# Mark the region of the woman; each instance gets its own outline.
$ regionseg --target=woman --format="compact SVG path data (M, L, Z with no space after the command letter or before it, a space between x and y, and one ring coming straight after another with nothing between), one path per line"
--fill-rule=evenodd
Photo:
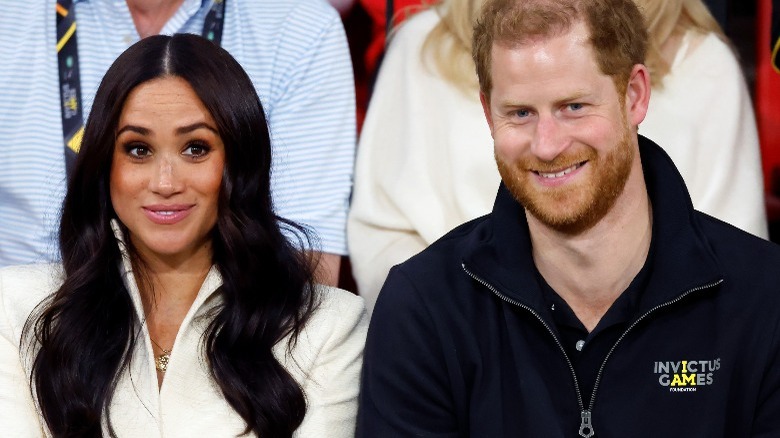
M651 73L652 93L648 113L638 132L661 145L674 161L684 179L696 208L763 238L768 238L759 144L756 123L750 96L739 64L726 36L701 0L635 0L647 20L650 42L646 63Z
M353 199L348 221L348 239L354 276L370 311L390 268L417 253L457 225L490 212L500 180L493 156L492 139L483 115L471 49L472 27L482 0L444 0L404 22L393 37L381 68L360 138L356 166ZM654 86L647 117L638 132L656 141L669 153L685 179L696 208L761 237L767 237L758 143L750 100L738 64L701 0L640 1L650 25L652 44L671 54L669 63L676 59L669 73L655 66L653 55L648 59ZM678 41L683 34L691 41L677 56L677 45L662 43L667 40Z
M352 204L348 220L348 240L353 270L360 294L366 299L367 307L371 310L390 268L422 250L456 225L490 212L500 180L493 156L493 143L479 100L479 90L471 53L472 27L482 0L445 0L409 18L393 35L378 76L359 142Z
M0 272L0 420L7 436L235 436L245 433L267 437L352 436L366 323L361 300L341 290L313 285L312 263L287 238L300 229L273 214L270 192L270 140L261 104L247 75L228 53L200 37L181 34L146 38L123 53L107 72L96 96L64 203L60 232L62 266L41 265L9 268Z

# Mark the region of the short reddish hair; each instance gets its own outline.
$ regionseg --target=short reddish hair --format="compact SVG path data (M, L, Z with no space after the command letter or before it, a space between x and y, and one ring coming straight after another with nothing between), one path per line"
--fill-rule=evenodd
M488 99L492 89L491 68L491 52L494 44L521 45L532 39L557 36L567 33L576 23L583 22L589 31L591 43L601 72L612 77L620 94L625 92L630 74L635 64L644 64L648 43L648 31L643 16L632 0L486 0L474 29L472 51L481 90Z

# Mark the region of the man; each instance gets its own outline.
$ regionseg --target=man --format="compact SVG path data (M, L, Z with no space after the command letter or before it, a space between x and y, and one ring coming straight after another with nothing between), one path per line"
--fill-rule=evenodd
M488 0L475 30L473 51L484 107L502 180L492 213L456 228L428 249L391 271L374 310L365 353L358 436L589 437L780 436L780 249L693 209L682 179L667 155L656 145L636 134L650 100L649 74L644 64L647 36L640 13L630 0Z
M100 79L116 56L139 39L152 34L186 32L207 35L216 28L223 29L221 45L240 62L254 82L268 118L274 147L273 192L277 214L312 228L320 239L313 248L325 252L324 261L329 267L326 282L336 284L340 254L346 254L345 226L355 149L354 89L349 52L340 18L330 6L320 1L250 0L129 0L123 1L75 0L71 11L52 0L8 3L0 14L0 77L4 78L0 96L0 136L6 145L0 151L0 266L57 258L56 229L65 180L65 151L59 89L80 86L83 117L87 117ZM65 85L58 82L58 49L68 33L57 34L57 19L75 19L76 62L81 76Z

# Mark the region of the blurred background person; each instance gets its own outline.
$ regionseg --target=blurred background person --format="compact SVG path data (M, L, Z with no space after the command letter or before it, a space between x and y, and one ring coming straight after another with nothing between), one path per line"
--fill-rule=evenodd
M271 140L262 106L249 77L227 52L197 35L152 36L130 47L109 69L97 92L69 183L59 230L62 264L29 265L0 269L0 423L6 436L183 436L346 437L353 436L366 321L362 299L342 290L316 284L310 257L289 236L305 239L304 229L274 213L271 195Z
M390 268L421 250L455 226L489 211L500 181L493 157L492 141L478 97L478 85L471 54L472 26L482 1L466 0L443 1L409 18L393 36L379 73L360 138L351 213L348 224L349 245L354 274L359 291L371 308Z
M318 239L310 249L321 252L327 283L336 285L341 255L346 254L346 219L354 166L355 140L354 86L350 56L342 23L336 11L322 0L249 0L44 0L32 2L11 2L4 6L0 21L0 76L4 79L0 97L0 136L8 145L0 150L0 266L37 261L49 261L57 258L56 232L66 176L66 157L75 156L82 119L89 114L97 84L115 58L138 39L154 34L195 33L211 38L232 54L249 74L264 105L271 129L275 162L271 181L275 211L312 229Z
M392 37L376 83L359 142L352 205L347 226L352 266L358 289L371 310L389 269L420 251L455 226L489 212L500 180L493 158L492 142L479 101L476 76L471 58L472 25L482 0L444 0L406 20ZM640 126L640 133L665 146L689 186L695 207L761 237L767 237L758 142L750 98L738 64L721 31L701 0L675 0L660 2L637 1L648 19L653 47L648 61L654 81L648 116Z
M671 0L660 2L652 0L635 0L646 18L650 34L650 46L646 63L650 71L653 88L648 115L639 128L639 133L664 146L683 176L696 208L760 237L767 238L768 233L763 191L763 178L756 122L749 92L738 61L719 25L700 0Z

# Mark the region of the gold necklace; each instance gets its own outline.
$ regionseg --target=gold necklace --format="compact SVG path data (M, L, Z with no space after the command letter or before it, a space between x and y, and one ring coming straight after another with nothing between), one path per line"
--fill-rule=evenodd
M156 345L159 349L163 351L163 353L155 358L155 368L162 373L165 373L170 359L170 355L173 349L165 349L162 347L155 341L150 337L150 339L154 345Z

